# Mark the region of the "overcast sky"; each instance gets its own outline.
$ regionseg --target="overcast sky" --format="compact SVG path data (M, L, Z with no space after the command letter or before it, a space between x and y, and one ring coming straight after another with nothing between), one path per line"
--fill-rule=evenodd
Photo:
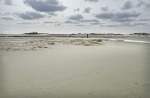
M0 0L0 33L22 33L35 31L39 32L56 33L123 33L146 32L150 32L150 0Z

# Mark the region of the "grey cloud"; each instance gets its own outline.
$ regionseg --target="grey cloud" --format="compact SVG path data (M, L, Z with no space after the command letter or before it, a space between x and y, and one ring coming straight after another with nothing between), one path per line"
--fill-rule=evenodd
M146 8L150 8L150 3L146 3L145 6Z
M12 3L13 5L12 0L0 0L0 3L2 3L6 5L12 5Z
M88 25L80 24L76 24L76 26L83 27L83 26L87 26Z
M101 10L104 11L108 11L109 9L109 8L105 6L106 7L101 7Z
M98 2L100 0L86 0L84 1L93 2Z
M146 8L150 8L150 4L147 4Z
M141 6L145 5L145 2L141 0L139 0L137 4L137 7L141 7Z
M76 15L74 15L70 16L68 20L66 21L65 22L65 23L70 24L99 24L100 23L98 19L84 19L84 17L82 15L78 14Z
M112 20L112 21L119 22L132 22L136 20L132 18L115 18L113 19Z
M78 8L73 10L76 12L79 12L80 10L80 8Z
M135 26L146 26L150 24L147 23L135 23L131 25Z
M57 22L50 21L46 21L42 23L50 24L57 23Z
M14 18L6 16L2 16L4 17L1 17L1 19L6 20L14 20Z
M75 15L73 15L68 18L71 20L78 21L83 19L83 16L79 14Z
M102 24L99 20L95 19L85 19L80 22L88 24L89 23L91 25L98 25Z
M12 0L5 0L5 4L8 5L12 5Z
M126 23L112 24L103 24L100 26L109 27L130 27L143 26L148 26L150 24L146 23L138 22L133 23L135 22L131 23Z
M96 15L96 16L98 19L109 20L117 22L127 22L132 21L141 15L139 14L141 13L131 12L119 12L115 13L109 12L111 13L106 12L108 13L101 13Z
M148 23L136 22L137 23L132 23L122 24L122 26L134 27L137 26L148 26L149 24Z
M139 7L150 8L150 2L147 2L142 0L138 0L138 2L136 6Z
M79 22L88 23L99 23L99 20L95 19L84 19Z
M16 24L24 24L22 25L27 24L35 24L32 22L20 22Z
M65 23L70 24L78 24L78 22L76 21L68 20L66 21L65 22Z
M62 25L61 22L55 21L45 21L42 23L47 24L54 24L56 26L61 26Z
M56 0L44 0L46 1L38 0L25 0L24 3L28 5L37 11L49 13L53 13L59 11L63 11L67 8L63 5L59 4L60 3Z
M101 25L103 23L97 22L94 22L90 23L90 25Z
M97 18L102 19L112 19L115 15L116 14L109 12L111 13L101 13L96 15Z
M68 20L64 22L67 23L69 24L74 22L69 20Z
M91 9L92 8L88 7L84 9L84 13L90 13Z
M11 15L13 14L9 12L2 12L4 13L0 12L1 17L2 16L6 16Z
M150 21L150 18L146 18L144 19L140 19L137 21L141 21L146 22Z
M103 24L100 26L107 27L120 27L122 25L114 24Z
M42 23L47 24L62 24L60 22L56 21L45 21Z
M124 10L128 10L132 8L133 8L133 3L130 1L126 1L123 6L122 9Z
M60 23L58 23L54 25L58 26L61 26L63 24Z
M39 13L33 12L27 12L25 13L17 14L19 17L25 20L30 20L39 19L44 17L45 16Z
M116 18L135 18L139 16L140 14L141 13L133 12L119 12L121 13L116 13L115 17L116 15Z
M75 21L69 20L65 21L65 23L72 24L87 23L86 24L88 23L93 24L99 24L100 23L99 20L93 19L83 19L81 20Z

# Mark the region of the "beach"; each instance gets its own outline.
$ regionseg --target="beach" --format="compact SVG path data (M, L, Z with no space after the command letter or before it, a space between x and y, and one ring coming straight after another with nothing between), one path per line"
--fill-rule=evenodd
M150 98L150 80L149 76L150 72L150 45L149 40L130 39L102 38L68 38L46 37L24 37L26 38L20 37L16 38L17 37L1 38L0 49L0 98Z
M150 0L0 0L0 78L0 98L150 98L150 10Z

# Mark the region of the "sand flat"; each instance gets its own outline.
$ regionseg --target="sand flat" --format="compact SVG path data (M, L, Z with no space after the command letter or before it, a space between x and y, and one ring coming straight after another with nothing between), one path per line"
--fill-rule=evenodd
M150 65L149 59L150 59L149 45L133 43L111 42L105 42L100 45L94 45L86 46L82 45L66 44L57 44L53 45L48 48L43 48L35 50L21 51L15 51L11 50L1 52L1 64L0 68L1 72L1 80L0 84L1 96L5 98L64 98L68 97L69 98L148 98L150 89L150 79L148 78L150 69L149 65Z

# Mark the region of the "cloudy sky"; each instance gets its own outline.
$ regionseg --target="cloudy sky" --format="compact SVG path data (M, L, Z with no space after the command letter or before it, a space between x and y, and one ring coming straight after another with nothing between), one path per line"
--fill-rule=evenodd
M20 33L36 31L38 32L57 33L123 33L146 32L150 32L150 0L0 0L0 33L10 33L8 34L16 33Z

